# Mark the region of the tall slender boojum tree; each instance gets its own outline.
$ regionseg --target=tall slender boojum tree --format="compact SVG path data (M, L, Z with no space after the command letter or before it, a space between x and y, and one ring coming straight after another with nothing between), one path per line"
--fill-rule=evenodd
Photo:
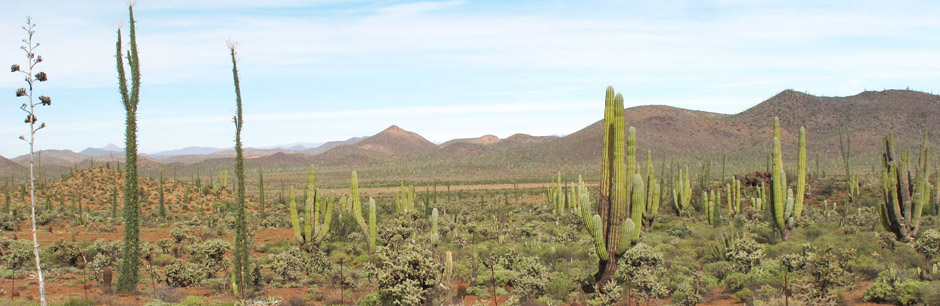
M236 181L236 203L235 242L233 265L233 272L235 276L235 284L237 284L242 288L238 292L246 293L246 280L249 276L248 255L248 241L245 206L245 178L243 152L241 138L241 133L244 121L237 65L236 52L236 45L233 41L228 44L233 66L233 76L236 98L236 116L233 118L236 129L235 139L236 163L235 167Z
M132 4L129 8L130 29L129 31L130 49L124 56L123 50L121 30L117 31L116 56L119 84L119 89L126 114L125 149L126 158L125 167L124 202L123 218L125 226L121 261L117 283L116 292L123 293L129 293L134 292L139 281L140 254L139 241L140 235L139 230L140 220L139 193L137 171L137 113L139 102L140 76L138 48L136 41L136 30ZM130 71L130 88L126 77L124 59L125 55Z

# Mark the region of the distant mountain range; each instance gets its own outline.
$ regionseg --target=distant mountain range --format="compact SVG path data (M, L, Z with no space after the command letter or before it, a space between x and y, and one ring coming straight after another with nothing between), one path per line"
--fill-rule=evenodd
M894 133L900 147L913 149L921 139L924 128L930 132L933 140L940 131L940 96L921 92L904 90L868 91L846 97L821 97L790 90L785 90L745 111L731 115L652 105L628 108L625 113L627 126L633 126L637 131L639 157L645 158L646 151L652 152L659 163L665 159L698 161L709 158L717 162L723 155L730 163L763 165L770 141L770 126L774 116L780 117L784 150L795 150L796 135L800 126L805 126L808 132L810 157L835 158L839 156L839 132L844 131L852 137L853 156L863 159L875 157L882 150L881 137L887 133ZM536 136L517 134L503 139L489 134L476 138L456 139L436 144L419 135L394 125L372 136L318 144L298 143L288 145L245 149L247 168L281 168L302 167L313 164L324 166L388 165L406 163L444 163L453 167L473 171L481 166L508 167L515 165L530 165L546 171L568 164L596 164L600 162L603 130L601 119L576 132L563 136ZM227 148L190 147L141 156L139 166L142 170L164 168L185 171L190 168L208 169L231 167L234 150ZM77 164L123 160L123 150L113 144L100 148L89 148L77 153L66 150L44 150L41 155L43 170L55 174ZM10 159L0 158L0 177L24 177L30 157L25 155Z

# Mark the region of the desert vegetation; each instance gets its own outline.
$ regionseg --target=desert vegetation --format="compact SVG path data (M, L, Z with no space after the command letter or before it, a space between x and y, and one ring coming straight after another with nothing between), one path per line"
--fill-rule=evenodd
M848 305L853 304L940 305L940 170L931 165L931 134L939 131L923 128L923 137L896 146L893 133L884 130L880 160L853 158L851 138L839 130L839 157L811 157L822 135L788 117L753 115L759 122L734 123L760 130L760 145L734 153L742 160L727 167L726 154L670 156L643 143L645 130L633 125L624 95L606 87L603 118L583 144L600 147L592 158L558 148L573 159L569 164L552 157L514 169L512 157L561 154L542 150L481 148L497 152L460 165L470 168L476 163L499 164L484 171L521 173L492 178L466 177L445 158L427 159L429 164L411 169L419 150L399 150L408 162L331 164L314 158L293 166L270 166L247 157L242 139L245 118L239 74L237 44L229 43L235 99L234 155L214 167L165 178L165 168L148 177L138 170L137 132L141 79L135 18L129 6L129 50L124 50L122 31L118 29L115 55L120 99L126 115L124 158L78 165L47 179L9 177L2 186L3 204L0 219L0 300L11 305L160 305ZM32 21L27 20L29 68L13 65L12 72L24 72L30 88L15 93L26 98L31 150L38 129L35 108L52 104L45 95L32 102L34 82L46 81L47 75L32 70L43 59L34 53ZM398 144L407 137L418 147L428 146L395 126L364 142L371 146ZM394 151L389 149L371 156L350 153L346 158L371 158ZM351 145L318 157L363 149Z

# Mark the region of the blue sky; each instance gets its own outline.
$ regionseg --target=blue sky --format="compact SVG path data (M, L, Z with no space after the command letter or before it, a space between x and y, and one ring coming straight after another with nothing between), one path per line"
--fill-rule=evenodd
M940 92L940 27L940 3L924 1L626 1L228 1L138 0L136 5L142 74L139 139L141 152L149 153L190 146L232 147L234 96L226 40L238 41L242 89L246 112L245 145L257 147L298 142L320 142L373 134L394 123L436 141L493 134L503 137L516 133L543 135L572 133L602 117L604 87L611 85L624 94L626 106L660 104L725 113L737 113L787 88L828 96L852 95L866 89L903 88ZM53 1L36 0L0 2L0 57L4 65L23 62L20 42L25 15L33 16L44 62L39 66L51 76L37 91L53 98L53 106L39 110L39 118L50 126L39 135L38 148L73 149L123 143L123 111L119 99L113 55L117 28L127 22L125 0ZM23 83L18 75L0 72L0 110L0 156L27 154L29 148L16 138L27 132L13 91Z

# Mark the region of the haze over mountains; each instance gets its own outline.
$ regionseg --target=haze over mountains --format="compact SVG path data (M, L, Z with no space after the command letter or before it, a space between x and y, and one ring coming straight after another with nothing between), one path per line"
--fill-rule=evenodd
M934 140L940 131L940 96L921 92L904 90L868 91L846 97L821 97L790 90L785 90L745 111L731 115L652 105L628 108L625 113L628 126L636 127L638 140L638 152L652 151L656 160L720 158L719 154L725 153L728 159L737 162L762 163L769 144L771 123L774 116L779 117L782 124L784 149L795 149L796 135L800 126L805 126L808 132L810 158L836 158L839 153L839 133L845 130L852 138L853 155L863 160L877 155L882 150L881 137L889 132L894 134L900 146L911 148L922 139L923 130L927 129ZM432 143L420 135L394 125L372 136L315 144L298 143L283 147L249 148L245 149L247 168L280 168L303 167L313 164L320 166L345 166L414 163L446 163L456 168L467 165L535 165L592 164L600 162L602 142L602 119L565 137L518 134L502 139L492 135L447 141L441 144ZM182 170L191 168L210 169L231 167L234 151L228 148L191 147L140 156L139 167L144 171L161 168ZM122 161L124 156L120 147L110 144L101 148L90 148L77 153L67 150L44 150L41 155L43 172L58 173L78 164L81 168L93 162ZM10 160L0 156L0 177L25 177L28 173L29 155L23 155Z

